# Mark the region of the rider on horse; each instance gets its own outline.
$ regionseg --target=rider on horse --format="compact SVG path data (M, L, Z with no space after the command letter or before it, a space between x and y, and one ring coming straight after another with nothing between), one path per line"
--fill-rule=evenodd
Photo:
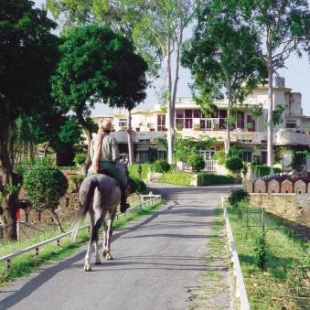
M130 207L126 200L126 184L121 173L115 166L116 162L120 159L119 152L118 144L116 138L110 135L110 132L113 127L112 123L110 119L105 119L100 122L98 132L96 137L92 140L91 144L90 155L92 160L92 164L88 171L88 175L95 173L101 173L106 174L114 178L120 185L121 195L120 210L122 213L126 211L126 209Z

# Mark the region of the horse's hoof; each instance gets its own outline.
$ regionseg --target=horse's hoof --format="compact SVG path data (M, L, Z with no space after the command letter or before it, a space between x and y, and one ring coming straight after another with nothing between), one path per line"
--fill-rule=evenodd
M100 265L101 263L101 261L99 259L95 261L96 266L97 265Z
M113 258L111 254L109 253L107 253L106 256L106 260L113 260Z
M87 272L92 271L92 268L89 266L85 265L84 267L84 271Z

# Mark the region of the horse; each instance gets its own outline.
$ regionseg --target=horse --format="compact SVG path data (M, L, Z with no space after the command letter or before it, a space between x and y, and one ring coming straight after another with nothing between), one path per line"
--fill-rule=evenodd
M111 252L112 230L112 225L117 213L117 207L120 203L121 195L120 187L117 181L109 175L99 173L90 175L85 178L80 185L79 194L80 208L73 224L72 235L73 240L75 240L79 228L87 213L90 215L90 239L85 258L84 271L92 271L90 262L91 258L91 250L93 243L95 247L95 264L99 264L101 263L98 251L99 230L103 224L104 228L103 233L103 250L102 254L108 261L113 259ZM126 163L122 161L116 162L116 167L121 171L127 187L129 186L129 176ZM105 218L108 213L108 219L106 222Z

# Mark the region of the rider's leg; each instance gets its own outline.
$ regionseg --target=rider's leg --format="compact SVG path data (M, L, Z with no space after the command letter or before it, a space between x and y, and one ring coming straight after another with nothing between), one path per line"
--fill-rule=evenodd
M101 166L106 169L110 172L112 177L114 177L119 184L120 186L121 193L120 210L123 214L130 206L130 205L126 200L126 185L122 175L119 169L117 169L113 163L107 162L100 162L100 166Z

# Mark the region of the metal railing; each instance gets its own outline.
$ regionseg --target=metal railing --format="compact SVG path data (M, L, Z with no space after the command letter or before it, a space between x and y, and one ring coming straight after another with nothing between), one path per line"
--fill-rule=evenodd
M73 232L70 231L68 232L67 232L52 238L36 244L25 248L16 252L0 257L0 263L2 262L6 262L6 265L7 269L11 269L11 262L12 258L19 256L23 254L31 251L35 251L35 256L37 257L39 256L40 248L46 245L51 243L56 242L57 246L60 246L60 240L68 236ZM117 219L121 216L126 216L126 214L130 213L138 209L141 209L145 206L156 204L161 202L161 195L154 195L151 193L148 195L141 195L142 200L141 202L141 199L139 204L127 210L126 213L122 213L118 212L116 217ZM79 230L81 230L87 228L89 229L90 225L90 223L79 228ZM144 197L149 197L145 200Z
M240 301L240 309L243 310L250 310L250 306L244 282L240 263L236 245L233 236L229 219L225 202L225 197L222 197L222 205L224 212L224 216L227 236L231 253L232 257L231 257L233 264L233 269L236 281L236 297L238 297Z

